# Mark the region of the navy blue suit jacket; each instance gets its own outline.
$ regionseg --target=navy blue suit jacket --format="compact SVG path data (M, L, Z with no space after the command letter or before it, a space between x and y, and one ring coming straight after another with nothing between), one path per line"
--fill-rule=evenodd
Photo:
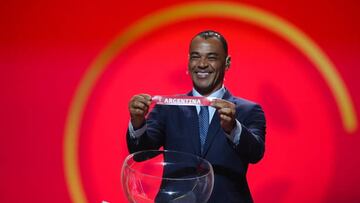
M214 186L212 194L208 202L253 202L246 178L246 174L249 163L256 163L263 157L265 146L265 119L263 111L259 105L244 99L233 97L228 90L222 98L233 103L236 105L236 117L242 126L242 130L239 144L236 146L228 139L220 125L220 118L217 112L215 113L209 127L207 138L204 146L204 150L202 154L200 145L198 115L195 106L174 106L156 105L150 113L146 121L147 129L145 133L137 140L132 139L127 132L127 142L130 153L142 150L151 149L157 149L162 146L167 150L173 150L191 153L204 158L212 164L215 176Z

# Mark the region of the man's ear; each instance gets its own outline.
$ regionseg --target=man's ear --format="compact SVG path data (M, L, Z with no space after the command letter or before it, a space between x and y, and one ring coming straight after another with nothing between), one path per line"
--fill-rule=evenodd
M231 63L231 57L229 54L226 58L225 63L225 68L226 70L230 67Z

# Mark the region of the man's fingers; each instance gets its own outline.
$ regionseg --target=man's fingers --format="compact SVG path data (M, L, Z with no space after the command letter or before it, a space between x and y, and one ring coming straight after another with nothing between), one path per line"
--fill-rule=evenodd
M133 96L134 97L130 100L134 102L135 101L141 102L147 105L150 105L151 103L151 96L146 94L141 94L137 95Z
M232 116L235 115L235 110L231 108L222 108L218 110L218 112L220 115L224 114L228 116Z
M143 108L147 107L148 109L148 107L151 103L151 96L146 94L138 94L140 95L136 95L132 97L129 104L129 108Z
M128 106L131 118L131 122L134 128L139 128L144 122L146 114L148 113L149 107L151 103L151 96L147 94L140 94L136 95L131 98L129 103Z
M133 102L132 101L131 107L133 108L137 108L144 109L146 106L147 105L143 102L136 100Z
M215 99L211 102L211 106L217 109L223 108L223 104L224 106L223 101L222 103L219 99Z
M132 117L134 116L137 117L143 117L147 114L149 107L149 106L151 103L151 96L147 94L139 94L132 97L129 103L129 110Z
M217 109L226 108L235 108L235 105L232 103L228 101L221 99L215 99L211 102L211 106Z
M236 108L235 104L225 100L219 99L214 99L212 102L212 106L216 108L221 120L220 123L223 128L225 131L225 132L229 133L234 129L235 121Z
M147 94L139 94L139 96L140 96L144 99L142 101L148 105L152 104L151 103L151 97L152 99L151 95Z
M137 109L132 109L132 112L136 115L143 115L147 112L145 110L136 108Z
M148 109L148 107L139 108L135 107L131 107L130 110L130 112L136 114L140 114L147 113Z
M221 120L228 122L231 122L232 121L232 117L222 114L223 115L220 115Z

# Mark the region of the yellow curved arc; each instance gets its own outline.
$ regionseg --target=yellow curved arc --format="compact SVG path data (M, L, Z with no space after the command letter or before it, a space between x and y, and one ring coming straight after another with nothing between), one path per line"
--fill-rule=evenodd
M217 17L234 19L251 23L275 33L289 42L303 53L315 66L324 78L330 89L334 97L340 112L343 126L348 133L354 133L357 127L357 119L353 104L348 93L345 85L335 67L332 63L316 44L301 31L291 24L273 14L257 8L242 4L213 2L214 3L194 3L179 5L162 10L147 16L135 23L117 38L103 51L89 68L78 87L71 105L66 123L64 145L64 163L66 180L73 202L85 203L87 200L81 182L77 156L79 127L81 122L81 117L87 100L94 85L108 63L122 50L140 37L162 26L179 21L200 17Z

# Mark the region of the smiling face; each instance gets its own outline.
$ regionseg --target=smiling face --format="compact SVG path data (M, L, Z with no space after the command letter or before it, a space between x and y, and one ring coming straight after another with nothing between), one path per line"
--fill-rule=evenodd
M226 68L226 54L221 41L214 37L209 38L205 39L197 35L192 41L190 45L188 66L188 70L191 75L192 80L194 88L201 94L204 96L208 96L213 92L221 88L222 86Z

